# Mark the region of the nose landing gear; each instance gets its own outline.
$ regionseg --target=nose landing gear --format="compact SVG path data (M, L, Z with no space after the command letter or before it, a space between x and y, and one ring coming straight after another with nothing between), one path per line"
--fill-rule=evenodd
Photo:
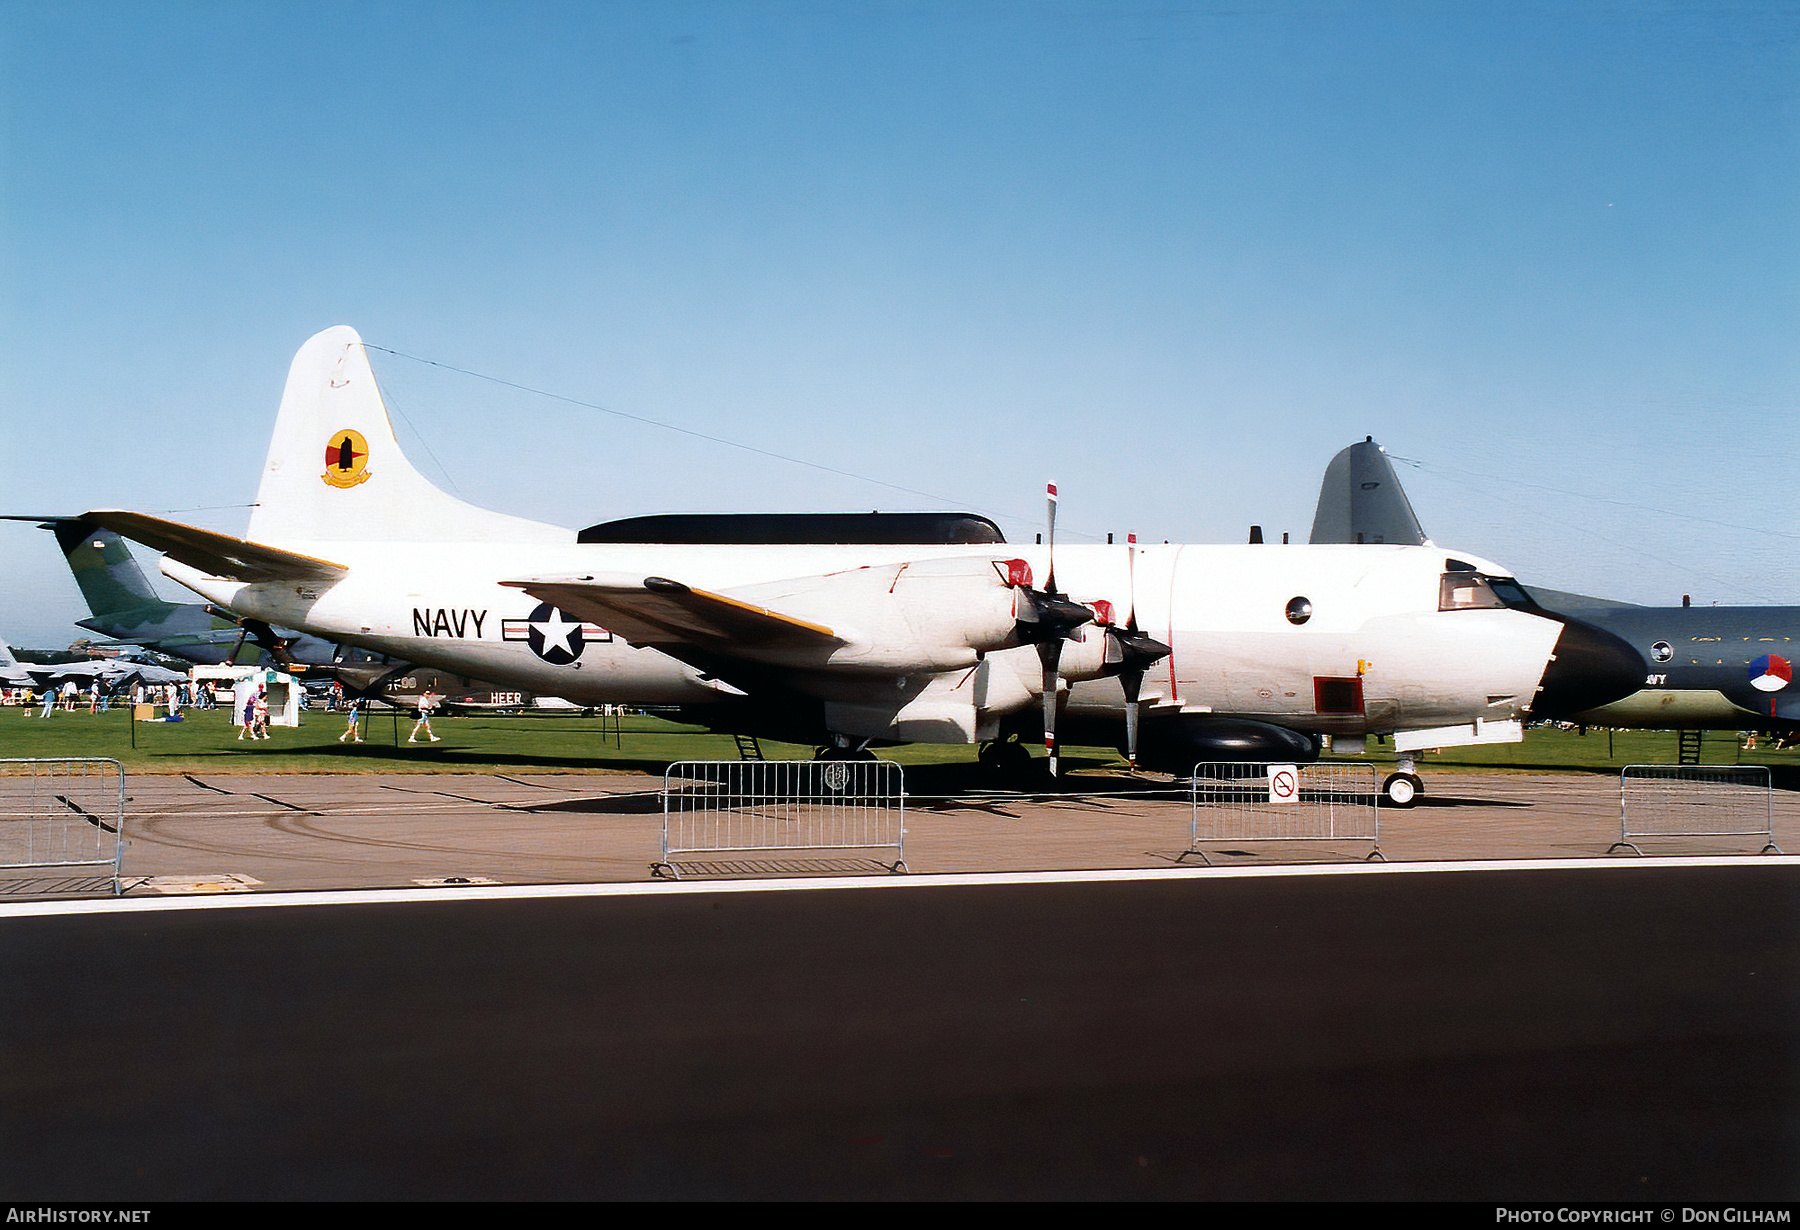
M1398 771L1388 776L1382 786L1383 805L1398 809L1412 808L1424 791L1423 781L1415 771L1416 764L1412 756L1402 756L1398 764Z

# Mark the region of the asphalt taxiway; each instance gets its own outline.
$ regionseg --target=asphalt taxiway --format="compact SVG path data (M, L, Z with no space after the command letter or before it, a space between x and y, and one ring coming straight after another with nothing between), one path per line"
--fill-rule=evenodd
M267 891L403 886L457 878L508 884L612 882L646 880L661 854L661 779L634 775L368 775L131 777L126 820L125 882L134 894L236 885ZM919 874L1170 868L1188 844L1190 809L1185 792L1167 783L1101 778L1059 794L914 794L907 802L904 854L907 867ZM1613 775L1433 775L1428 796L1415 809L1381 811L1379 850L1388 861L1601 858L1620 837L1618 782ZM1212 842L1207 857L1224 866L1365 858L1370 842ZM874 861L846 856L749 855L724 859L694 858L691 873L761 876L867 870ZM1755 854L1762 842L1748 838L1690 838L1654 843L1653 854ZM1800 793L1777 791L1772 826L1780 849L1800 852Z
M1214 869L1173 865L1188 836L1185 802L1125 795L917 800L908 808L907 875L802 876L781 859L672 883L649 876L661 844L655 783L641 778L315 777L132 780L125 873L143 882L122 901L0 907L1 1052L0 1189L9 1199L1010 1197L1784 1200L1800 1194L1800 862L1738 839L1690 839L1643 858L1605 854L1618 835L1617 786L1605 777L1440 776L1425 807L1383 815L1383 864L1363 864L1368 843L1214 848ZM1795 849L1797 810L1779 796L1775 838Z

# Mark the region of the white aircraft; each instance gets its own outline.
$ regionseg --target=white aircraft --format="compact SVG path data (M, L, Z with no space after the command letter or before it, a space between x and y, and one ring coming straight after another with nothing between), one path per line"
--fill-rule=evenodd
M0 685L11 687L35 687L36 683L25 669L24 665L17 660L10 647L4 640L0 640Z
M865 755L868 745L891 742L989 743L983 761L1005 763L1027 755L1015 738L1043 730L1054 770L1059 716L1151 761L1184 771L1201 759L1312 759L1322 736L1396 732L1423 747L1520 738L1522 716L1563 705L1552 655L1583 631L1510 606L1501 568L1433 547L1053 546L1023 547L994 541L890 542L873 522L824 543L669 542L694 532L657 530L659 541L611 542L608 526L577 532L477 508L434 488L402 455L358 334L338 326L307 341L291 368L246 538L239 539L125 511L93 511L86 518L165 553L165 574L237 615L576 702L675 705L712 728L827 745L820 755Z

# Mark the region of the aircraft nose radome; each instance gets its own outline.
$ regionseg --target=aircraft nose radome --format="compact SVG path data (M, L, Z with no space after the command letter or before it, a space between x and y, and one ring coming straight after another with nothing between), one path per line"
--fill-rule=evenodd
M1574 619L1566 619L1554 650L1554 660L1547 667L1530 714L1539 719L1567 718L1630 696L1643 687L1646 667L1640 654L1625 640L1605 630Z

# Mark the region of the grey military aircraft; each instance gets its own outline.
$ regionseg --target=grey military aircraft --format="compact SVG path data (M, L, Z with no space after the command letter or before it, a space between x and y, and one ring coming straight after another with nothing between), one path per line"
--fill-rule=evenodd
M110 642L204 665L232 664L269 666L336 677L355 691L372 693L410 666L369 651L236 615L208 603L174 603L158 596L122 536L82 518L10 516L1 519L33 521L54 534L92 616L76 625L106 637Z
M176 603L163 599L154 591L123 537L78 517L5 518L35 521L55 536L92 616L76 624L118 643L142 646L163 654L209 665L235 662L250 665L261 663L331 665L338 647L328 641L232 616L203 603Z
M10 686L39 688L63 685L72 682L82 685L98 682L104 690L110 691L133 683L162 684L187 682L186 675L149 662L133 660L126 657L46 664L21 663L12 653L10 647L0 641L0 683Z
M1529 586L1521 586L1534 605L1557 616L1577 618L1621 637L1643 656L1643 687L1629 696L1568 715L1569 720L1597 726L1642 728L1759 730L1790 736L1800 731L1800 688L1794 687L1794 658L1800 637L1800 606L1648 606ZM1370 437L1339 452L1327 468L1310 538L1311 543L1429 543L1385 452Z

